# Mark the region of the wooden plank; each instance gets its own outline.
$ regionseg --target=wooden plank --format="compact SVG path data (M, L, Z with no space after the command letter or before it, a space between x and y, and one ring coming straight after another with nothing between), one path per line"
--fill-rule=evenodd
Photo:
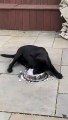
M58 5L61 1L62 0L58 0Z
M0 0L0 3L4 3L4 0Z
M15 21L16 29L21 30L23 29L23 10L16 10L15 13L15 19L16 23Z
M8 10L1 10L0 13L0 29L5 29L3 28L8 29L9 25L9 15L7 11Z
M3 15L3 10L0 10L0 29L3 29L4 27L4 23L3 20L4 22Z
M39 29L42 30L43 30L44 22L44 12L40 10L37 10L37 19L36 23L37 21L36 26L38 31Z
M10 3L15 3L15 0L10 0Z
M36 4L36 1L38 0L23 0L23 3L26 4Z
M4 3L10 3L10 0L4 0Z
M47 10L47 9L51 10L55 10L59 9L59 6L57 5L32 5L28 4L30 5L18 5L13 8L16 9L23 9L30 10L28 9L39 10Z
M58 0L48 0L48 4L51 5L57 5L58 4Z
M9 27L9 9L7 13L7 10L4 10L3 13L3 21L4 27L2 28L8 29Z
M9 15L9 19L10 17L9 22L9 29L16 29L16 25L15 16L15 10L10 10Z
M46 5L47 5L48 1L49 0L41 0L41 4Z
M44 25L43 30L47 30L47 31L51 30L51 11L45 11L44 9Z
M46 6L47 3L52 5L53 4L59 4L61 0L0 0L0 3L13 3L24 4L22 3L27 4L45 4Z
M36 4L40 5L38 4L41 4L41 0L37 0L36 3Z
M30 5L26 5L20 4L22 5L14 4L6 4L0 3L0 9L27 9L25 10L32 9L36 10L34 9L38 10L42 10L47 9L45 10L49 9L51 10L55 10L59 9L59 6L57 5L34 5L28 4Z
M24 2L24 0L21 0L22 5Z
M30 10L30 19L29 17L30 23L30 30L36 30L37 26L36 25L36 10Z
M56 11L52 11L51 14L51 30L60 30L61 26L60 21L60 12ZM62 23L62 22L61 21L61 23Z
M0 9L4 10L13 9L15 8L16 4L6 4L8 3L4 4L2 4L4 3L0 4Z
M23 30L29 30L30 25L29 22L29 10L23 10Z
M22 1L20 0L16 0L15 3L18 4L22 4Z

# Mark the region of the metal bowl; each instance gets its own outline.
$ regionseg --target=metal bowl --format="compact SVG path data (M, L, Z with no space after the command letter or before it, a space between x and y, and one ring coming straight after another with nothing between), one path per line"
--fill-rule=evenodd
M28 74L28 70L26 71L25 71L23 75L24 79L28 80L26 81L35 82L39 82L44 80L48 78L48 74L46 72L40 73L42 74L30 75Z

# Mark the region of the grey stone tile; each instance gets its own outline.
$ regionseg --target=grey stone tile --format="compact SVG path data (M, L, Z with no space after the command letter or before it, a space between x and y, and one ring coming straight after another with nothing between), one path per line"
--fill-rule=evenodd
M63 49L56 49L50 48L46 48L46 50L47 50L51 60L53 64L60 65L61 63L62 50Z
M34 45L42 47L52 47L54 41L54 37L48 36L49 37L43 36L39 36L35 42Z
M67 118L68 116L68 94L59 94L58 99L57 107L57 111L56 115L62 117L65 115Z
M42 31L41 33L40 31L39 37L55 37L56 33L55 31Z
M62 61L62 65L68 65L68 49L63 49Z
M68 48L68 41L62 38L55 38L54 45L53 43L53 48Z
M40 33L40 31L26 31L24 35L24 36L31 37L37 37Z
M64 76L62 80L60 80L59 93L68 93L68 76Z
M6 43L7 43L8 40L11 39L11 36L0 36L0 47L1 47Z
M61 67L57 65L53 65L56 69L56 70L60 72Z
M67 119L59 118L49 117L39 116L33 115L29 115L17 114L13 114L10 120L65 120Z
M13 49L15 50L15 48L18 48L25 45L30 45L34 44L34 43L37 38L38 37L13 37L7 42L9 43L7 43L3 46L5 50L8 49L10 50Z
M46 81L35 83L30 83L23 80L20 83L18 80L18 76L16 75L11 75L3 74L1 75L0 76L0 111L2 111L16 112L25 113L37 114L46 115L54 115L55 110L56 96L57 92L58 80L50 78L49 79L49 80L45 82Z
M24 31L14 30L0 30L0 37L1 35L6 36L23 36L25 32Z
M13 72L9 74L19 74L20 71L23 71L24 73L25 67L19 64L16 64L13 68ZM0 62L0 66L1 70L0 68L0 73L9 73L7 71L8 65L9 67L10 62Z
M60 37L59 32L56 32L55 38L61 38L61 35Z
M65 78L66 75L67 77L68 75L68 66L62 66L61 68L61 72Z
M5 62L0 62L0 73L7 73L8 64L10 63L7 62L3 63Z
M9 118L11 114L10 113L0 112L0 120L9 120Z

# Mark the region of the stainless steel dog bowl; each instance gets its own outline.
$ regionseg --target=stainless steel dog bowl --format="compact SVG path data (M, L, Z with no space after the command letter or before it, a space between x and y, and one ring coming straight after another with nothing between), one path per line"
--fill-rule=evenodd
M29 75L28 72L29 71L25 71L23 75L24 79L28 80L26 81L35 82L39 82L44 80L48 78L48 74L44 72L40 74L33 75Z

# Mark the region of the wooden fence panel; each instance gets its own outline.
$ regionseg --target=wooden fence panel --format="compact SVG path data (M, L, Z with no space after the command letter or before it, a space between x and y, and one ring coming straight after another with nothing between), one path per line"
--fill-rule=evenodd
M22 30L23 28L23 11L21 10L16 10L15 13L15 28L18 30Z
M36 13L37 18L36 25L37 30L43 30L44 17L44 12L39 10L37 10L37 15Z
M0 0L0 3L4 3L4 0Z
M51 30L51 11L45 11L44 9L44 26L43 30Z
M30 28L30 27L29 24L30 26L29 21L29 10L23 10L23 30L29 30Z
M51 30L55 30L56 27L56 32L60 27L61 29L60 20L59 22L60 17L60 13L57 11L52 11L51 16Z
M10 26L9 24L9 29L16 29L16 23L15 18L16 14L15 16L15 10L11 10L9 13L9 22Z
M4 0L3 4L4 3L10 3L10 0Z
M6 11L0 10L0 28L2 29L6 28L4 29L8 29L9 25L9 12L8 12L5 10Z
M0 3L10 3L23 4L59 4L60 2L60 0L0 0Z
M48 0L41 0L41 4L46 4L47 5L48 4Z
M30 9L30 30L35 30L36 28L36 10L32 10L32 12Z
M58 9L58 6L56 5L32 5L28 4L30 5L17 5L16 7L16 4L0 4L0 29L11 29L26 30L54 30L56 31L60 29L61 28L61 24L62 22L61 23L60 13ZM48 2L47 0L46 2ZM30 1L31 3L31 0ZM43 0L42 1L43 3ZM53 0L52 1L53 3Z

